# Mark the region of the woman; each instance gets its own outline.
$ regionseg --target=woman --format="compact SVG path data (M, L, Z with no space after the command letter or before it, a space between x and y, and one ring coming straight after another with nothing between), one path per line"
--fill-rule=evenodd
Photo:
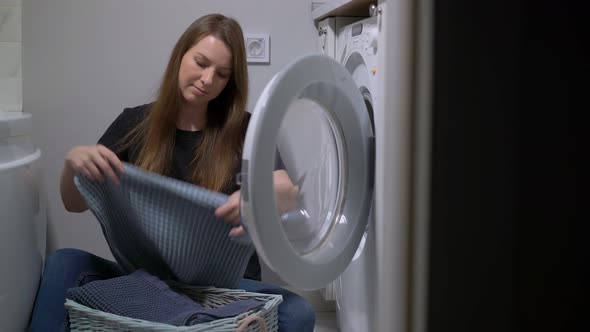
M219 14L203 16L189 26L174 47L160 87L158 98L154 103L127 109L112 123L96 145L75 147L66 155L60 187L63 204L69 212L82 212L89 209L73 182L74 175L80 174L92 180L104 181L106 177L117 183L119 174L123 171L122 161L132 163L144 169L189 182L214 190L230 194L229 200L215 211L216 216L235 225L228 236L240 236L245 232L239 224L240 213L239 208L240 192L234 176L240 171L241 152L249 115L246 111L248 88L248 76L242 30L236 21ZM60 249L47 257L44 274L35 305L31 326L33 331L49 331L68 330L64 306L66 290L95 280L113 278L124 273L117 264L77 249ZM239 288L254 292L281 294L284 301L279 307L279 330L284 331L314 331L315 317L310 305L301 297L278 287L261 283L258 259L253 255ZM283 197L292 197L296 190L285 171L280 168L273 173L276 194Z

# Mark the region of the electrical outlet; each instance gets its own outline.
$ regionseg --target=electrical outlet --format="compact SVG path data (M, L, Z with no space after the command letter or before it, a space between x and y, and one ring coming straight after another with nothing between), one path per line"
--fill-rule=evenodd
M244 39L245 37L245 45L247 60L248 63L270 63L270 45L269 34L258 34L246 33Z

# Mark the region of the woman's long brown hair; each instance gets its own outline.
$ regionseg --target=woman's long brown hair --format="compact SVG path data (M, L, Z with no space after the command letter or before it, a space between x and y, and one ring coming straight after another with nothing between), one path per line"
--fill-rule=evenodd
M162 81L157 100L152 104L148 115L126 138L127 143L123 148L139 143L140 149L136 165L146 170L166 175L170 170L172 162L176 131L176 118L181 106L182 98L178 83L178 75L182 57L189 49L205 37L211 35L223 41L232 53L232 72L227 84L218 97L209 102L207 113L207 124L190 166L192 171L191 182L216 191L222 191L227 188L240 162L245 132L247 127L248 117L246 110L248 91L248 77L245 50L242 29L234 19L218 14L212 14L201 17L191 24L177 42L173 50Z

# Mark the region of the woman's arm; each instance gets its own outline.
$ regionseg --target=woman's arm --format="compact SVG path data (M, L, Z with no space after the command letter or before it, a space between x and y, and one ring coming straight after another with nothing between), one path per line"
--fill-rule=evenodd
M275 195L278 210L280 214L296 209L297 196L299 192L299 188L293 184L286 171L281 169L273 172L273 176Z
M121 161L127 161L127 151L119 151L119 156L112 152L115 148L128 133L144 119L149 109L150 103L132 108L127 108L113 121L99 140L97 145L81 146L77 146L70 150L66 156L60 183L60 190L62 201L66 210L73 212L83 212L89 208L74 183L74 176L79 173L92 180L103 181L105 176L111 178L113 182L118 183L118 177L116 173L124 171Z
M294 186L285 170L277 170L273 172L273 180L276 200L278 209L280 214L292 210L296 207L296 200L299 190L298 186ZM242 236L245 232L242 226L240 226L240 189L231 195L226 203L216 209L215 214L217 217L223 219L232 224L238 226L231 229L229 236Z
M82 212L88 209L88 206L76 187L74 181L75 171L66 163L64 165L61 177L60 186L61 199L65 209L70 212Z
M79 173L91 180L98 181L104 181L106 176L110 178L114 183L119 183L117 172L123 172L123 166L117 155L107 148L101 145L94 146L78 146L73 148L66 156L60 183L60 190L62 201L66 210L70 212L82 212L88 209L86 202L79 192L74 182L74 176Z

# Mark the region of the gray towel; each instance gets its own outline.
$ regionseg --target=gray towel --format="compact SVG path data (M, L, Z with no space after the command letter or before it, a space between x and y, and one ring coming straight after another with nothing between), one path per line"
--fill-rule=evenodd
M214 217L214 210L227 201L228 196L184 182L142 170L124 162L125 171L120 176L121 184L117 185L108 180L103 182L91 181L78 174L74 179L79 191L98 220L114 257L128 274L141 268L163 279L174 279L188 284L226 288L236 288L246 268L248 261L255 248L250 244L244 244L230 238L228 234L232 226Z
M223 318L233 317L264 305L262 301L251 299L232 302L216 308L206 308L184 295L172 291L167 284L142 270L139 270L129 275L111 279L91 282L81 287L72 288L67 291L67 298L88 307L105 312L122 316L178 326L188 326Z

